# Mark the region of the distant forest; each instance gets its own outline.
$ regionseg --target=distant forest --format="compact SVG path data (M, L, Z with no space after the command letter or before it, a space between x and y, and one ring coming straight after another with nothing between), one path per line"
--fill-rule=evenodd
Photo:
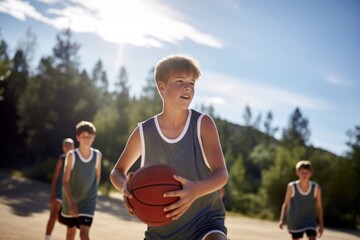
M119 68L114 90L109 91L109 82L101 59L97 60L91 72L80 69L80 59L78 53L80 46L74 39L71 31L67 29L58 33L50 56L43 56L35 69L30 69L29 64L33 55L37 37L29 30L20 41L14 55L9 55L9 46L0 34L0 171L17 171L28 177L43 181L50 181L54 170L56 160L61 151L62 140L67 137L75 138L75 124L82 120L92 121L97 129L96 139L93 145L103 153L103 161L101 186L105 194L113 190L109 180L109 173L125 145L130 133L138 123L161 111L161 102L153 78L153 66L149 66L149 75L144 81L141 94L137 97L131 96L127 69L123 66ZM322 189L325 226L358 227L360 222L360 193L358 184L360 183L360 126L349 126L346 156L338 156L325 150L313 147L309 143L311 132L308 120L297 106L290 115L286 127L273 126L273 114L269 110L262 121L261 115L254 117L249 105L243 111L244 125L237 125L217 116L212 106L200 105L196 109L212 116L216 122L229 174L229 180L226 186L224 202L228 211L248 216L278 220L288 182L296 179L295 165L298 160L306 159L312 162L314 173L312 179L320 184ZM279 130L281 136L278 140L274 136Z

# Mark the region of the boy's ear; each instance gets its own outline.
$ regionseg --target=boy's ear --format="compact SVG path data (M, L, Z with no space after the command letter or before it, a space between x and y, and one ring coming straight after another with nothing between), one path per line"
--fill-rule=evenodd
M158 80L157 85L159 92L162 92L163 91L165 87L165 83L163 81L159 81Z

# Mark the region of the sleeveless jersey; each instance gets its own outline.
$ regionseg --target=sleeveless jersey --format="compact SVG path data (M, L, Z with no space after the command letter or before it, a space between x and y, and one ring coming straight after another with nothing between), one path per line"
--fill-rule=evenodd
M59 156L58 161L61 161L61 165L62 167L59 173L58 180L57 178L56 191L56 198L58 201L62 201L62 191L63 175L63 169L66 156L66 154L64 153Z
M142 147L141 165L160 164L164 164L172 167L177 170L178 174L183 177L192 181L196 181L207 177L211 173L204 154L200 137L200 125L203 115L194 110L189 110L188 117L184 128L180 136L175 139L168 139L162 133L156 116L145 121L139 124ZM145 233L145 240L154 240L161 239L194 240L199 239L205 234L212 230L218 230L227 233L227 230L224 224L225 214L224 205L217 191L196 199L186 213L177 220L169 224L162 227L148 227Z
M73 157L73 164L71 172L70 181L70 189L72 200L78 207L79 216L93 217L96 205L97 198L97 194L98 186L96 176L96 169L100 152L96 149L91 148L91 153L89 159L84 159L81 155L79 149L72 150L70 153ZM69 214L69 206L64 191L63 193L62 215L65 217L74 217Z
M309 189L307 192L303 192L300 188L298 180L289 183L293 190L290 204L287 213L287 223L289 232L302 232L306 230L316 230L316 225L317 227L316 220L317 217L316 212L316 205L315 196L317 190L318 184L312 181L310 183Z

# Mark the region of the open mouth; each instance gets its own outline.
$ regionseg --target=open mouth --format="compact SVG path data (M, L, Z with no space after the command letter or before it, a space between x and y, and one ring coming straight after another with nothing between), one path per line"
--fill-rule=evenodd
M185 99L189 100L190 98L190 96L185 95L180 97L183 99Z

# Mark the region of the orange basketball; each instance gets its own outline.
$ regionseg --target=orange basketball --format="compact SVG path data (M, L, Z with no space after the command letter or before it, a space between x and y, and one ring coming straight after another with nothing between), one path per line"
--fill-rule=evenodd
M178 173L174 169L168 166L155 164L143 167L137 170L130 179L127 186L128 191L132 194L133 198L127 200L133 209L133 214L141 221L147 224L147 225L156 227L163 226L171 222L172 219L166 217L166 212L163 211L164 207L178 201L179 197L163 197L164 193L183 189L182 188L181 183L177 181L172 177Z

